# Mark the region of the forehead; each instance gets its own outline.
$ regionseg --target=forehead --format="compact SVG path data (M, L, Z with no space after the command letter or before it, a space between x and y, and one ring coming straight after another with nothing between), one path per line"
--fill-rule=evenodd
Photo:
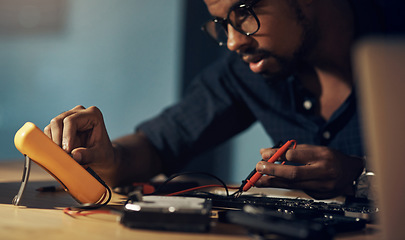
M239 1L237 0L204 0L205 3L211 15L217 17L226 17L227 14L230 8Z

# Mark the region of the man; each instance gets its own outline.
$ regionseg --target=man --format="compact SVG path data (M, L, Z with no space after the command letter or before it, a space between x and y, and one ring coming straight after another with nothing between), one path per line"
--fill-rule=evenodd
M256 183L257 187L281 187L302 189L315 198L327 198L342 194L353 194L353 184L364 168L363 151L353 83L350 52L359 31L355 27L355 14L349 0L258 0L245 1L227 0L204 0L214 20L205 24L205 29L219 44L227 46L232 53L215 63L196 78L182 101L164 111L158 116L138 126L137 131L111 142L108 136L100 110L95 107L86 108L78 106L52 119L44 132L74 158L78 163L90 165L109 185L114 186L147 180L159 173L172 173L179 170L189 158L228 139L247 128L255 121L259 121L270 136L276 140L297 139L298 148L288 150L283 158L294 165L278 165L261 161L256 166L257 171L266 174ZM277 149L268 148L259 150L263 159L268 160Z

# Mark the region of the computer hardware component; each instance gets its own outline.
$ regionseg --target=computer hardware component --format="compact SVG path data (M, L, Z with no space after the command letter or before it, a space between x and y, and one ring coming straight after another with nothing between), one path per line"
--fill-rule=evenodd
M126 226L132 228L137 228L163 230L194 232L203 232L208 231L210 226L211 206L211 201L206 199L189 197L169 196L144 196L134 195L128 199L128 200L124 207L123 214L121 218L121 223Z

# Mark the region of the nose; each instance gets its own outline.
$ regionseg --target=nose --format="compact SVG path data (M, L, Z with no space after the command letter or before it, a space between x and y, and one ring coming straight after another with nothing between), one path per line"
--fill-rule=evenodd
M251 36L247 36L241 33L236 30L230 25L228 25L228 33L227 46L230 51L238 51L248 48L252 41L253 40Z

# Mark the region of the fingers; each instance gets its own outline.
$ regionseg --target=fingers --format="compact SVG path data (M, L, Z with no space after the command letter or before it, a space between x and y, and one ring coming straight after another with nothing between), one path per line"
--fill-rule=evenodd
M279 160L286 161L294 164L286 165L273 164L263 161L257 164L257 170L263 174L269 174L291 180L304 180L329 178L335 176L337 172L334 172L336 160L336 152L332 151L328 148L323 146L299 145L294 149L290 148L285 154L281 156ZM269 148L267 149L262 149L261 153L263 160L267 160L279 149L273 149Z
M71 154L74 160L76 160L79 164L83 165L87 165L93 163L93 160L97 158L98 157L97 154L99 152L96 148L92 147L88 148L80 147L73 150L72 150Z
M256 170L263 175L259 181L255 185L258 187L276 187L298 189L304 190L310 195L317 198L322 198L348 192L348 190L352 190L352 182L358 177L359 173L363 168L364 163L362 159L357 157L345 155L333 149L323 146L299 145L294 149L290 149L280 158L293 163L297 163L301 165L283 165L270 163L263 161L259 162L256 166ZM261 149L261 153L264 160L269 159L275 153L276 149Z
M314 172L316 171L311 165L307 165L313 158L307 153L300 154L296 154L296 152L302 152L304 147L300 146L301 150L297 149L290 149L286 151L286 153L281 156L279 160L293 162L302 164L303 166L301 167L289 165L283 165L270 163L266 161L272 157L278 150L273 148L261 149L260 152L264 161L259 162L256 166L256 170L260 173L275 176L294 181L305 179L307 180L312 177Z
M320 146L298 145L296 149L290 149L286 152L285 157L286 160L289 161L296 163L303 164L308 164L312 162L317 159L324 159L328 157L327 155L330 153L330 150L324 147Z
M288 149L280 158L280 160L293 162L301 164L306 164L312 159L316 159L316 155L320 155L317 152L316 146L312 146L303 144L299 145L297 145L296 149L291 149L293 148ZM267 160L271 158L279 149L280 148L264 148L260 150L260 154L261 154L263 160Z
M85 109L83 106L76 106L76 107L68 111L62 113L56 117L51 120L49 125L45 126L44 133L53 140L56 144L60 146L66 151L68 151L68 146L63 141L63 136L64 122L67 117L71 115L76 113L78 111Z
M66 151L70 151L79 146L83 146L84 142L87 147L90 147L94 145L96 139L101 139L103 122L102 115L98 108L94 107L90 107L87 109L83 109L72 114L64 118L63 123L62 142L62 146ZM83 135L78 135L79 132Z
M73 149L71 153L73 159L82 165L86 165L90 164L94 162L93 160L99 158L98 153L98 152L102 152L101 151L94 147L86 148L82 147L78 147L78 148Z
M86 155L86 149L84 148L77 148L73 150L72 150L71 154L72 158L80 164L83 165L87 164L86 157L86 156L82 157L84 156L82 155Z
M329 178L328 174L321 170L316 164L312 165L305 165L299 166L289 165L285 165L269 163L264 161L262 161L256 164L256 170L261 174L274 176L291 181L297 181L317 179L325 179Z
M323 159L312 159L314 160L302 161L302 165L287 165L269 163L265 161L261 161L257 163L256 167L256 171L264 175L270 175L274 176L291 181L303 181L316 179L320 181L320 180L336 178L339 173L339 170L331 164Z
M278 149L272 148L262 148L264 149L260 149L260 153L262 157L262 159L268 161L266 160L270 159L270 157L276 153Z
M49 125L45 127L44 132L47 136L51 138L55 143L62 147L65 151L70 153L75 147L83 146L83 137L87 138L87 134L83 134L87 131L92 130L97 126L102 125L103 120L102 115L99 109L95 107L91 107L86 109L82 106L76 106L76 107L59 115L51 120ZM101 131L97 130L96 132L99 137ZM87 144L91 144L91 142L87 142ZM85 139L86 142L89 139Z

